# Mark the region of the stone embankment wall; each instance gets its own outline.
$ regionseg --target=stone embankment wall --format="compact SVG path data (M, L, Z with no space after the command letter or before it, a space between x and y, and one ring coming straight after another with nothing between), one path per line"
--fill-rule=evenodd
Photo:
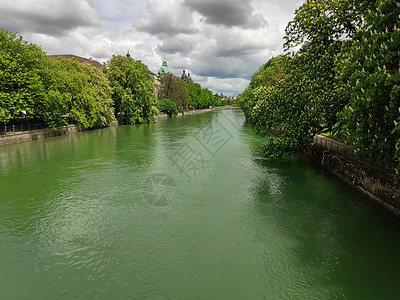
M314 143L313 145L307 153L311 158L337 176L397 215L400 216L400 192L393 181L393 174L389 173L386 171L361 162L349 156L333 150L329 147L324 146L323 142L321 143Z
M55 136L71 133L78 132L84 130L83 128L78 125L68 125L64 126L60 126L55 129L47 128L28 131L16 132L0 135L0 145L4 145L9 144L26 141L40 139Z

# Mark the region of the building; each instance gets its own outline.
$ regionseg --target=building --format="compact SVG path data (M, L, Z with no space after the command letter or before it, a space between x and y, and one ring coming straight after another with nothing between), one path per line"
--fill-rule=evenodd
M183 72L181 76L181 79L185 81L187 83L192 82L192 80L190 74L191 73L186 74L184 69Z
M220 97L222 101L226 101L228 105L229 103L230 105L231 101L235 98L234 97L226 95L225 96L222 92L220 96Z
M161 78L164 75L168 74L172 74L172 73L169 67L168 67L166 59L164 58L162 65L158 71L158 74Z
M97 69L101 69L102 65L100 62L96 61L91 58L87 59L87 58L80 57L75 55L66 54L68 55L49 55L49 57L56 58L61 57L67 59L76 59L78 62L83 63L85 62L90 64L97 68Z

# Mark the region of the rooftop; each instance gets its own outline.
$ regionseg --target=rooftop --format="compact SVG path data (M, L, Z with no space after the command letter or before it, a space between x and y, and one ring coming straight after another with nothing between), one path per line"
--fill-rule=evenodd
M69 54L65 54L63 55L49 55L49 57L56 58L60 57L68 59L76 59L78 62L83 63L85 62L90 64L99 69L103 66L102 65L100 62L94 60L81 57L74 55Z

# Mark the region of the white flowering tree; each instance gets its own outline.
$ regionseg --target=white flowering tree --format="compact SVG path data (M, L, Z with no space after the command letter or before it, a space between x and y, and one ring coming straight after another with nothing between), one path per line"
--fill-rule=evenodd
M374 6L368 8L363 15L365 21L353 39L346 41L343 46L341 52L337 57L337 80L341 90L341 96L347 100L348 104L340 115L339 128L344 139L353 145L355 151L359 157L375 162L382 163L395 168L397 175L400 169L399 159L400 155L400 76L399 72L400 44L400 2L394 0L377 1Z
M281 137L278 139L271 139L264 147L265 154L269 156L278 156L284 153L295 154L305 150L312 141L314 135L326 131L333 131L337 122L337 114L342 111L347 103L345 98L341 97L336 83L335 58L341 50L344 40L353 38L362 21L359 11L363 8L356 5L355 1L324 0L326 1L307 1L297 10L294 20L289 23L286 29L285 46L287 50L300 48L286 64L285 77L273 87L256 91L258 102L253 113L260 132L266 133L274 127Z
M360 158L384 164L395 169L397 174L396 179L400 184L400 73L400 4L398 0L326 0L320 1L308 0L296 12L294 20L289 23L286 30L286 49L299 49L286 64L285 73L281 80L271 87L262 87L251 91L249 114L255 122L260 133L268 133L274 128L280 134L280 139L270 140L264 147L265 155L276 156L284 153L295 154L306 149L312 141L314 135L325 131L332 132L354 147L355 152Z

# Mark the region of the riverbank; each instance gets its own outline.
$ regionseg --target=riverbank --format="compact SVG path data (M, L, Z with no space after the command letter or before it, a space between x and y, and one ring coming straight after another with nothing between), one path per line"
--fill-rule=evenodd
M350 185L387 209L398 216L400 216L400 192L394 183L393 178L394 174L383 168L375 165L363 162L352 156L341 153L340 149L345 146L339 142L333 141L326 137L318 136L314 139L314 143L306 153L317 163Z
M46 128L34 130L8 133L0 135L0 145L4 145L16 143L33 140L41 139L56 136L72 133L79 132L84 130L84 128L78 125L67 125L65 126L60 126L54 129L50 128Z
M26 131L13 132L0 135L0 146L5 145L28 141L46 138L83 131L86 129L78 125L67 125L65 126L60 126L54 129L50 128L46 128ZM187 111L183 112L179 112L177 116L180 117L187 115L191 115L203 113L217 110L226 109L240 109L232 106L222 106L224 107L219 107ZM155 116L155 120L168 118L168 115L165 114L160 114L162 115ZM119 124L115 121L109 125L111 126L115 126Z

